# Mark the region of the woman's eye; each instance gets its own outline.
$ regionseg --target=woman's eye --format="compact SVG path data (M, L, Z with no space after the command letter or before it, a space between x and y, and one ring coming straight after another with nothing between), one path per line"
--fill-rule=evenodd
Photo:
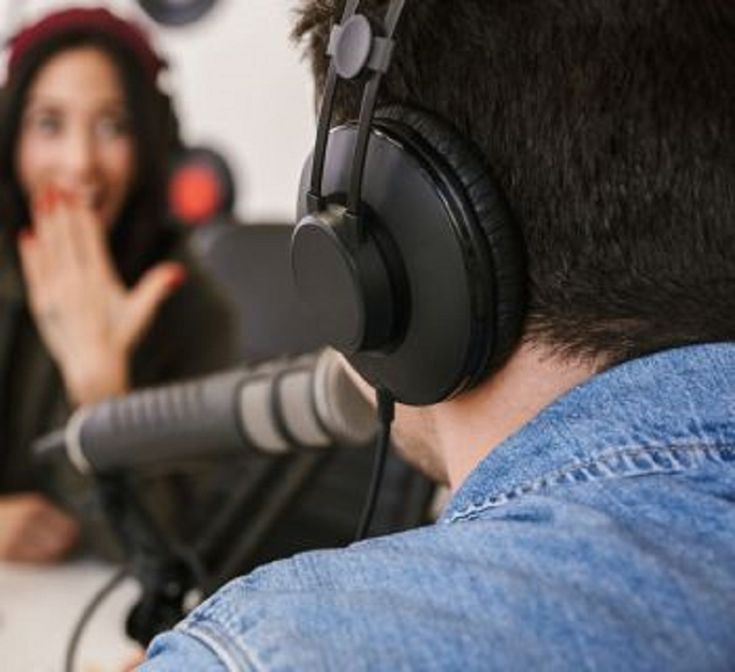
M126 119L122 117L106 117L99 120L97 124L97 131L100 137L105 138L118 138L128 135L129 131L129 125Z
M62 127L62 122L60 118L54 115L39 115L31 119L31 127L47 135L54 135L61 131Z

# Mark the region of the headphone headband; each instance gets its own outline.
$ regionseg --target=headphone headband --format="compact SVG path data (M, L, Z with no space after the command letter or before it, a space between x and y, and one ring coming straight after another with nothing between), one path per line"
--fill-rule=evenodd
M348 0L340 23L332 28L327 53L331 58L320 115L312 166L311 186L307 196L307 207L311 213L324 209L323 186L324 168L338 84L340 80L352 80L368 72L369 78L365 86L360 111L358 137L352 168L346 215L355 226L358 239L362 238L362 227L359 216L362 199L362 184L369 140L381 82L391 63L394 47L394 35L405 7L405 0L392 0L385 17L382 35L376 36L371 23L364 15L356 13L361 0Z
M332 29L327 50L329 65L313 155L306 163L299 192L298 223L292 238L291 260L296 288L327 343L341 351L356 370L378 390L405 404L433 404L474 386L500 365L518 340L523 316L525 280L522 243L502 193L493 181L482 154L452 126L428 114L402 105L376 110L380 86L395 53L395 34L407 0L391 0L381 24L358 12L360 0L348 0L340 23ZM359 121L332 128L338 85L361 78Z

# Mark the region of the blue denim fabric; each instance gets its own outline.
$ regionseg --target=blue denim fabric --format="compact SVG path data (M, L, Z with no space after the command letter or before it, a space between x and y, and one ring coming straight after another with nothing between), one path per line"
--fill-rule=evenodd
M616 367L566 394L493 452L472 473L435 526L357 544L343 550L311 553L270 565L226 585L175 629L154 640L144 672L191 670L591 670L710 671L735 669L735 343L675 349Z

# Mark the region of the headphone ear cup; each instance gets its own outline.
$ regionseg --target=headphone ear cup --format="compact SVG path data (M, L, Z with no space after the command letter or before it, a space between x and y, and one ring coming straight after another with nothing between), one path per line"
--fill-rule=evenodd
M524 267L521 241L507 206L474 147L449 127L424 114L403 108L380 111L373 120L361 191L363 221L379 245L396 305L395 316L399 327L392 338L365 347L345 348L339 329L326 329L325 341L342 350L353 367L374 387L385 390L403 404L424 405L437 403L474 386L500 364L517 343L523 318ZM342 225L330 215L349 191L359 127L349 124L331 130L321 178L321 190L326 206L312 211L309 206L312 161L307 161L302 178L298 211L300 219L290 248L296 286L317 321L326 325L333 306L333 287L354 286L357 299L332 312L350 314L349 306L363 306L364 280L349 282L330 280L325 287L308 279L321 278L325 269L360 266L353 246L343 247L340 255L318 253L309 243L312 230L319 228L325 241Z
M462 188L476 216L476 222L488 247L494 285L494 304L488 327L487 342L491 345L478 371L471 375L472 385L500 366L515 346L520 336L525 312L526 288L526 275L524 247L520 230L515 222L501 190L493 180L477 149L449 125L429 114L406 106L390 106L377 111L375 127L384 127L393 134L416 136L441 158Z

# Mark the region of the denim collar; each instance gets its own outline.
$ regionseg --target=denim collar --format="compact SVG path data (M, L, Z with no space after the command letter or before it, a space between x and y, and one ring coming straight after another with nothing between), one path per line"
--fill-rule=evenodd
M636 451L640 449L735 445L735 424L731 422L735 411L735 342L682 347L661 352L616 366L576 387L548 406L518 432L496 447L473 471L449 503L441 518L440 523L451 523L543 487L586 479L591 471L615 467L615 460L635 459ZM665 459L660 468L667 468Z

